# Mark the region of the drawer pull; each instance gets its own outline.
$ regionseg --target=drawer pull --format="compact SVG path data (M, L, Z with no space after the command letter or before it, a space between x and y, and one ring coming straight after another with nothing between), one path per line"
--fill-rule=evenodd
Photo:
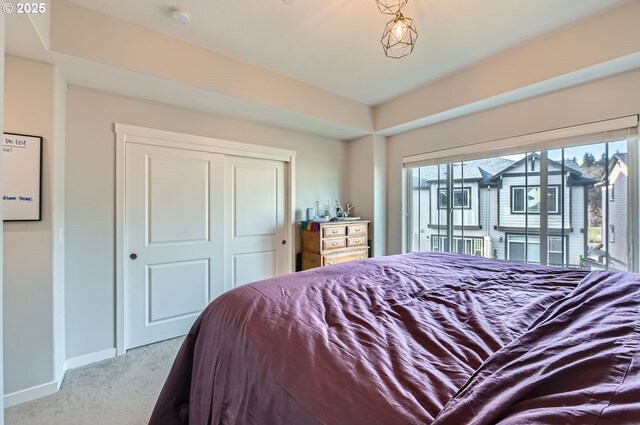
M353 232L358 233L362 232L361 231L361 229L359 228L353 228Z
M338 242L334 242L330 245L334 246L334 247L339 245Z
M364 259L364 256L359 256L358 259Z
M334 230L336 229L332 230L331 229L331 234L337 234L338 232L338 230Z
M328 263L329 265L333 265L334 263L334 261L329 261Z

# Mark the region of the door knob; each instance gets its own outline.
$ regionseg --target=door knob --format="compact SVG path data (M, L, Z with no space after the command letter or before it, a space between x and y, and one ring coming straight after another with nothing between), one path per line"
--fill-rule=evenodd
M133 260L137 259L137 254L135 253L131 253L130 255L130 259Z
M281 244L282 242L282 245L286 245L287 241L286 243L286 240L282 240Z

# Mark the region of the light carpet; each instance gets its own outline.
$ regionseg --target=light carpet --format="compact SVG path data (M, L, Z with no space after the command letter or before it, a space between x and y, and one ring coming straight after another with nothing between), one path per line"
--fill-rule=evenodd
M126 355L87 366L71 370L67 372L60 390L55 394L9 408L5 410L5 425L146 425L156 400L183 339L183 337L131 350Z

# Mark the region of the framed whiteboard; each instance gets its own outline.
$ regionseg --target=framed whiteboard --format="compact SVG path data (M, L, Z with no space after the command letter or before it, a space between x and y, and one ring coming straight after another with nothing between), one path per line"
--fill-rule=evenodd
M42 181L42 137L10 133L3 133L3 162L4 192L3 197L4 221L39 221L42 217Z

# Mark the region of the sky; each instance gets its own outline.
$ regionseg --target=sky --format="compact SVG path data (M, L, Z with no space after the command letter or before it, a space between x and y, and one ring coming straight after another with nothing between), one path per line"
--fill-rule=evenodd
M575 157L579 165L582 165L582 161L585 153L592 153L597 161L605 152L606 142L597 144L577 146L564 149L564 155L565 159L572 159ZM623 153L627 152L627 140L622 140L624 141L609 142L609 157L616 153ZM549 159L560 161L562 153L560 149L549 150ZM520 154L516 155L508 155L503 157L516 161L522 159L524 154Z

